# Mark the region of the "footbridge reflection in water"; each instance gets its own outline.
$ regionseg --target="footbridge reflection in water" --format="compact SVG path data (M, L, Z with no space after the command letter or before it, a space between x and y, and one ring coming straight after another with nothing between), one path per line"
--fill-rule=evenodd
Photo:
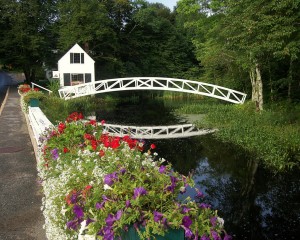
M132 126L124 125L108 124L104 124L103 127L104 127L103 132L111 136L117 136L121 137L128 136L135 139L159 139L182 138L186 138L188 137L204 135L212 133L216 131L216 129L200 129L196 128L193 124L186 124L166 126Z

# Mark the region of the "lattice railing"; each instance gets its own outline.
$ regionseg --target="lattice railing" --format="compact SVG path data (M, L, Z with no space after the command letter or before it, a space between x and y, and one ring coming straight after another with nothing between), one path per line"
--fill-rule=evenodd
M133 78L124 78L101 80L94 82L72 86L65 87L59 90L60 96L66 99L95 94L100 93L112 92L116 91L135 90L158 90L173 91L189 93L207 96L238 104L243 104L246 98L246 94L238 91L223 87L207 83L200 82L188 80L168 78L142 77L135 77Z
M103 132L108 134L112 136L116 136L123 137L127 135L132 138L139 139L159 139L178 138L182 138L194 136L204 135L215 132L215 129L200 129L196 128L193 124L173 125L169 126L130 126L122 125L108 124L104 124L104 130Z

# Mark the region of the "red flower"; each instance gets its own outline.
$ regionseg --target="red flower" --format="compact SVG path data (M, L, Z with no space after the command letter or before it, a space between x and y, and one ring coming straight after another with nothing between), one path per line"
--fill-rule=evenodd
M102 120L101 123L101 125L104 125L105 124L105 120Z
M66 153L70 151L67 147L64 147L63 152Z
M100 150L99 153L100 158L101 157L105 156L105 151L104 150Z
M61 122L60 124L59 122L58 129L59 133L63 133L63 132L66 127L66 125L65 124Z
M111 148L115 149L119 147L120 145L120 141L119 143L120 139L121 138L116 138L118 137L114 138L112 142L111 143Z
M67 118L67 122L77 121L84 118L82 113L74 112L70 114Z
M97 147L97 141L95 140L90 140L91 145L94 151L96 151Z
M89 123L91 125L96 126L96 122L97 124L96 120L90 120Z
M84 135L84 139L90 140L94 140L95 138L93 135L85 133Z
M151 144L150 147L151 149L155 149L156 147L156 145L155 144Z

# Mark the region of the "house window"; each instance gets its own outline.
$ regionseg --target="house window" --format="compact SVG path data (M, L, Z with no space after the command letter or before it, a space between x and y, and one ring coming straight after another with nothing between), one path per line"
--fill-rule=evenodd
M71 74L71 85L76 85L84 83L84 74Z
M75 63L79 63L83 64L84 62L84 53L70 53L70 62L71 64Z
M87 83L91 82L91 77L92 77L91 73L65 73L63 74L64 82L64 86L72 86L80 84Z

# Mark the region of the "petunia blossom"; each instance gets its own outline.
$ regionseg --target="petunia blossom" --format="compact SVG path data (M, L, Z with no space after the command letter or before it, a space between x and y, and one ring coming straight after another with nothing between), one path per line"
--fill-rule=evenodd
M191 209L186 206L182 206L182 210L181 213L186 214L184 213L188 213Z
M74 205L73 211L77 218L79 219L83 217L84 215L83 209L79 206L78 205Z
M216 231L212 230L211 229L211 233L213 240L222 240L222 239Z
M200 240L210 240L210 238L205 234L201 236Z
M59 158L58 149L57 148L53 148L55 149L51 150L52 157L55 161L56 160Z
M163 214L160 212L154 211L153 213L154 217L154 221L157 222L161 221L163 217Z
M143 187L138 187L134 189L134 194L133 199L135 199L140 196L148 194L147 193L146 189L143 188Z
M226 233L223 239L224 240L232 240L232 236L231 236L227 234Z
M182 225L186 227L187 228L189 228L192 223L192 221L190 217L188 216L184 216L182 219Z
M118 179L117 174L118 173L114 172L113 173L105 175L104 178L104 184L106 184L110 186Z
M166 166L162 165L159 167L159 172L161 173L165 173L166 171Z
M213 227L217 226L216 225L217 219L218 218L214 216L210 218L210 221Z

